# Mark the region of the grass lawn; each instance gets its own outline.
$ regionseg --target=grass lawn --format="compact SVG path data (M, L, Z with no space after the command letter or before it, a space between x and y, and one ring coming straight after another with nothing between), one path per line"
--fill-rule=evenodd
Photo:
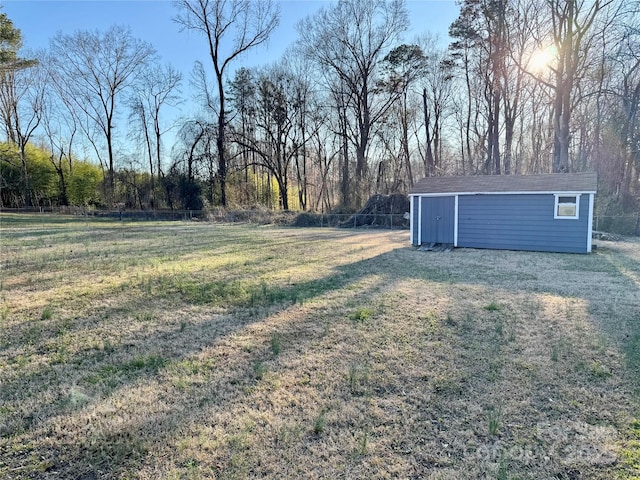
M285 478L582 479L640 478L640 308L640 241L602 242L592 255L578 255L460 249L447 253L420 252L409 246L407 231L303 229L197 223L99 221L41 215L0 214L0 478L113 479Z

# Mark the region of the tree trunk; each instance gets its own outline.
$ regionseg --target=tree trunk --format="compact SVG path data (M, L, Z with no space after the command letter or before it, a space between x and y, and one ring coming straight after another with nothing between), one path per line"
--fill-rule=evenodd
M288 194L288 183L286 178L277 178L280 194L281 204L283 211L289 211Z
M510 117L505 119L505 146L503 166L504 166L504 174L507 175L511 174L512 147L513 141L514 124L514 120Z
M21 143L20 148L21 165L23 185L24 205L25 209L28 209L31 205L30 193L29 178L27 168L27 164L26 153L25 149L26 145L22 144Z
M66 206L70 203L68 201L67 184L62 166L63 153L61 150L57 163L54 159L54 154L51 155L50 160L59 178L60 192L59 202L61 206Z
M492 154L493 156L494 174L501 175L500 150L499 123L500 114L499 116L500 106L500 94L498 89L496 86L493 93L493 105L494 103L493 112L493 130L492 134L493 138L492 142L493 148Z
M570 92L565 89L565 85L561 84L556 89L556 97L554 103L554 146L553 163L552 168L554 173L561 173L569 171L569 137L570 131L569 127L570 115Z
M227 206L226 183L227 169L224 148L225 120L225 105L222 72L218 73L218 70L216 69L219 97L219 109L217 134L216 144L217 148L219 177L221 193L221 204L224 208Z
M146 115L144 108L140 104L140 109L142 117L142 127L144 131L145 140L147 151L149 163L150 181L150 193L149 204L151 209L155 209L155 197L154 164L154 158L152 150L151 139L148 129Z
M346 106L340 105L339 113L342 142L342 152L341 191L342 205L345 207L349 207L351 202L349 187L349 162L348 139L347 127ZM340 100L342 103L342 95Z
M109 165L108 169L109 193L110 197L109 200L112 201L114 200L115 190L115 177L114 160L114 156L112 142L112 135L111 128L108 128L106 135L108 151L108 157Z
M403 103L402 126L402 137L403 155L405 159L407 171L408 182L408 186L412 188L414 184L413 177L410 154L409 148L409 144L407 104L407 95L406 90L403 94Z
M430 177L435 176L435 165L432 147L432 138L430 130L430 117L427 104L427 96L426 89L423 89L423 106L426 137L425 171L425 176Z

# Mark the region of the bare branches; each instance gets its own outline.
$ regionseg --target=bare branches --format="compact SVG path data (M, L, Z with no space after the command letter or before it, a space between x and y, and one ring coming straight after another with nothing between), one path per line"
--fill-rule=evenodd
M300 41L309 57L332 72L347 89L353 101L348 105L356 122L356 134L350 138L356 149L356 192L358 197L355 202L359 204L363 196L363 184L367 171L367 155L373 129L392 105L388 98L382 98L376 90L375 83L380 63L385 55L408 27L408 18L404 2L397 0L387 2L383 0L364 0L346 1L342 0L333 6L321 9L318 13L303 20L298 26ZM345 124L343 131L348 130Z
M79 112L98 128L106 141L108 152L109 182L112 193L114 185L114 120L117 110L118 101L122 92L132 84L144 64L152 59L156 52L149 44L133 37L129 28L121 26L114 26L105 32L80 31L70 35L59 33L51 40L51 49L54 66L52 70L54 81L61 94L72 102L75 111Z
M219 101L217 142L219 175L221 188L221 202L224 207L227 203L226 190L227 162L225 155L225 93L223 80L227 67L238 57L249 50L266 42L279 23L279 8L270 0L257 1L243 0L176 0L175 4L180 12L174 20L185 29L200 31L204 35L208 44L210 57L216 78Z
M165 106L175 106L180 101L177 92L182 80L182 74L170 65L163 66L155 64L142 69L137 82L133 86L133 94L131 100L132 111L137 119L137 124L143 135L146 144L151 177L151 188L153 192L154 182L154 165L156 173L159 177L162 173L161 138L164 131L160 115Z

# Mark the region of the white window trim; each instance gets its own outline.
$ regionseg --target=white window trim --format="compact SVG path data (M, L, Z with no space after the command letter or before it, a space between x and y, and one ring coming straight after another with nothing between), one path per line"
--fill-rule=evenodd
M581 193L555 193L554 195L555 199L554 204L554 219L579 219L580 203L580 199ZM560 205L559 200L560 197L575 197L576 202L575 203L576 208L576 212L574 216L568 216L558 215L558 206Z

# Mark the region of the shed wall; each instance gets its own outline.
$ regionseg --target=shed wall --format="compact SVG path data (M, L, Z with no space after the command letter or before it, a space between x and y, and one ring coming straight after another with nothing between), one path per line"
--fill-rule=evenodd
M589 194L580 195L579 219L554 219L555 198L553 194L528 195L508 194L506 195L460 195L458 202L458 246L463 247L577 253L587 253L587 247L589 208Z

